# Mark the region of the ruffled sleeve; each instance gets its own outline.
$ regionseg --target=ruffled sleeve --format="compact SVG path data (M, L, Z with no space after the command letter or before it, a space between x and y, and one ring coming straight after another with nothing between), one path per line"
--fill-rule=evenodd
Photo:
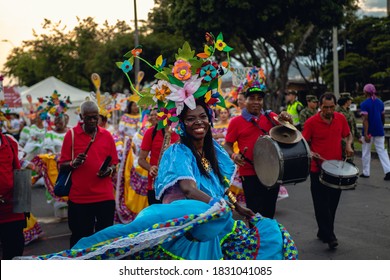
M169 188L175 185L178 181L186 179L192 180L198 183L200 178L200 173L198 169L196 164L196 160L192 153L190 149L183 144L173 144L165 151L163 155L159 164L159 168L158 175L155 182L155 190L157 199L161 199L164 192Z

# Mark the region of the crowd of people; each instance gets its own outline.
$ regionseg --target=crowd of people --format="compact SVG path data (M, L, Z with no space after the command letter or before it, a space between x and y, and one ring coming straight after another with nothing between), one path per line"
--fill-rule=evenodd
M321 165L325 160L349 161L353 164L354 138L363 143L363 172L360 177L370 177L370 147L374 142L383 167L386 181L390 179L390 167L388 155L384 147L383 116L383 103L375 97L375 87L369 84L364 89L368 99L362 103L363 128L362 137L356 127L356 122L349 110L351 95L342 93L338 101L333 93L306 96L306 107L298 100L296 92L286 93L287 109L279 113L266 110L263 105L265 94L265 76L261 69L253 67L231 102L226 102L229 106L219 105L218 96L211 98L204 92L191 101L186 95L182 100L174 86L159 85L155 89L157 102L152 106L138 105L134 98L130 97L118 123L110 123L113 110L99 93L80 105L80 120L75 127L68 127L67 104L56 91L46 104L40 104L34 112L30 112L29 125L16 126L13 116L8 118L1 114L4 129L0 135L0 235L4 259L20 258L61 259L71 258L92 259L297 259L298 251L293 240L286 229L274 219L282 181L269 188L262 182L254 164L255 145L259 137L269 136L275 127L285 126L310 146L311 163L309 172L314 211L318 227L317 237L334 250L338 245L334 223L342 189L332 188L321 180ZM52 203L58 218L67 219L71 235L68 250L40 256L22 257L24 245L41 236L42 231L33 213L14 213L12 203L13 169L30 168L34 171L33 182L42 176L46 189L47 202ZM199 76L187 71L190 65L187 61L180 60L173 66L172 75L184 84L191 83L192 88L204 83L211 88L216 85L211 82L217 76ZM68 197L58 197L53 192L59 170L72 170L72 186ZM234 219L233 212L239 217Z

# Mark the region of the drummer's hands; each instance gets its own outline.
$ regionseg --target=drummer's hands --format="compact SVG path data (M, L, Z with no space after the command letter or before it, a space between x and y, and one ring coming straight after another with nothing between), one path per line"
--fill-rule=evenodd
M345 153L346 151L346 156L348 157L352 157L354 155L354 151L350 146L349 148L347 145L346 149Z
M243 166L245 165L245 161L244 158L241 153L235 154L235 152L232 156L232 158L233 162L239 166Z
M283 121L286 121L292 124L293 124L293 120L291 115L285 111L283 111L279 114L278 119L279 119Z
M321 157L318 153L311 151L310 151L312 159L313 158L321 159Z

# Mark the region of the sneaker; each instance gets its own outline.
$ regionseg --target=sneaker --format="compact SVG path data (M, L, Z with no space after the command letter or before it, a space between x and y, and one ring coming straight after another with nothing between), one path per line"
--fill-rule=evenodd
M384 178L384 180L389 181L390 179L390 172L386 173L386 174Z
M362 172L362 175L361 173L359 177L364 178L369 178L371 176L364 175Z

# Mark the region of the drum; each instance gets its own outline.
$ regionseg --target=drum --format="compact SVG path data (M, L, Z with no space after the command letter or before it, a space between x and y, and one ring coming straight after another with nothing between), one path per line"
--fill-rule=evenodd
M344 161L334 160L329 160L323 162L321 166L321 171L319 180L323 184L330 187L343 190L347 189L351 189L356 186L359 172L358 168L352 164Z
M309 147L307 143L303 138L295 143L284 143L278 142L267 135L259 137L254 146L254 165L256 173L261 183L265 186L270 188L282 184L298 183L306 180L310 171L310 164L311 160Z

